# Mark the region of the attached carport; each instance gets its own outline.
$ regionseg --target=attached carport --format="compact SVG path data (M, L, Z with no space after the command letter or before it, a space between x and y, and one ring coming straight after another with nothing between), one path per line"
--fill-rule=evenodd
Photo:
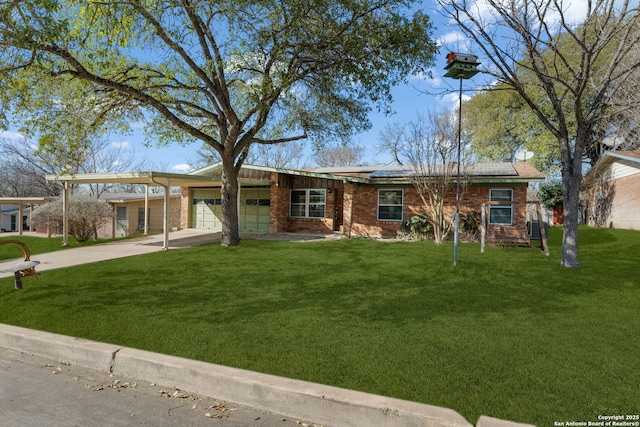
M68 224L67 217L68 213L69 189L71 185L80 184L95 184L99 183L106 184L136 184L145 185L145 213L148 208L148 187L164 187L164 205L163 224L164 240L163 249L169 249L169 208L170 190L171 186L184 187L211 186L218 182L215 178L207 176L168 173L164 172L123 172L121 173L87 174L63 175L47 175L46 180L51 183L60 185L63 189L63 245L68 245ZM145 231L148 225L145 224Z

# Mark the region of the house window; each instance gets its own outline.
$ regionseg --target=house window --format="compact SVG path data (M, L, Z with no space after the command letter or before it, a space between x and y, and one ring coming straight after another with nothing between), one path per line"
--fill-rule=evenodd
M378 221L402 221L403 217L403 190L398 190L380 189L378 192Z
M117 206L116 211L116 217L117 221L127 221L127 207L125 206Z
M305 189L303 190L291 190L291 197L290 216L292 217L309 218L325 218L326 190L322 189Z
M493 225L512 225L513 221L513 204L506 204L504 205L490 205L489 214L489 222ZM490 201L495 202L513 202L513 189L490 189Z
M144 231L145 220L144 215L144 208L138 208L138 230ZM147 227L150 228L150 208L148 208L147 213Z

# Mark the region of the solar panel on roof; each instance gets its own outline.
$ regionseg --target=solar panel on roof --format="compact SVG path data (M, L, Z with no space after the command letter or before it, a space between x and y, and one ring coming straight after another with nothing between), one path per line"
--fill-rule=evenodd
M482 163L468 166L467 170L462 169L460 173L474 176L517 176L518 174L510 163ZM373 171L370 175L371 179L380 178L408 178L414 176L415 172L412 168L407 168L403 169L381 169ZM432 175L439 175L438 170L442 167L436 166L437 167L425 168L425 171L429 171Z
M473 175L480 176L517 176L518 174L510 163L481 163L472 165L472 166L469 172Z
M410 177L414 175L413 170L405 170L397 169L395 170L379 170L373 171L370 175L371 178L384 178L405 177Z

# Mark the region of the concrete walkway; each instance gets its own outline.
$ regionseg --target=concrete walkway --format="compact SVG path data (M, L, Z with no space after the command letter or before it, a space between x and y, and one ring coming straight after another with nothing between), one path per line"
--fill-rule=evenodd
M24 374L10 375L12 370L18 369L15 360L26 366L29 362L19 358L43 358L62 365L62 370L87 369L102 375L115 375L133 381L166 385L182 391L226 402L246 408L245 416L263 419L258 413L270 414L260 426L287 425L284 420L313 420L313 423L296 421L296 425L346 427L471 427L470 423L455 411L449 409L259 373L103 343L0 324L0 349L4 349L4 362L0 359L0 379L3 384L17 380ZM36 270L43 272L53 269L143 254L162 250L163 236L159 235L31 256L40 262ZM170 249L192 246L219 241L221 235L199 230L184 230L170 234ZM90 422L99 425L197 425L167 417L145 421L137 410L138 417L127 421ZM477 427L514 427L523 425L481 416ZM102 400L105 394L95 393L89 396L86 404L97 408L108 408L118 404ZM46 403L63 411L72 396L57 394ZM28 387L46 389L52 385L45 375L30 379ZM20 417L26 413L13 411L15 425L39 425L38 413L32 413L28 422L20 423ZM5 387L0 397L12 399L10 388ZM0 270L15 264L17 259L0 263ZM90 418L83 418L75 425L84 425ZM241 425L254 426L245 420L245 424L222 424L229 426ZM107 418L112 411L107 409L102 411ZM0 277L10 277L13 273L1 273ZM141 404L155 406L158 402L146 402ZM35 402L23 395L24 402ZM7 358L14 361L14 365L8 364ZM24 404L14 400L15 405ZM272 423L280 417L281 422Z
M159 234L138 238L121 240L114 242L78 248L65 249L53 252L31 255L31 259L40 261L40 265L36 266L36 271L43 272L53 269L69 267L84 264L150 253L163 250L163 235ZM187 229L169 233L169 250L218 242L222 239L220 233L213 233L208 230ZM0 261L0 271L7 269L22 261L21 259ZM13 238L19 237L17 233L1 233L0 237ZM13 276L12 272L0 272L0 278ZM26 236L46 237L42 234L30 233L25 233Z

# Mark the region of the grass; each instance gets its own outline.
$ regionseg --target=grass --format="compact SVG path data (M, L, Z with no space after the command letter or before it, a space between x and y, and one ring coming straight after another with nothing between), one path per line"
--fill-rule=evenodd
M380 242L356 239L325 242L242 241L240 247L226 248L216 245L176 250L61 270L47 271L40 280L25 278L23 291L15 292L12 278L0 279L0 322L80 337L442 406L454 409L474 423L481 414L549 427L556 421L596 421L599 414L639 414L640 331L640 281L637 272L640 250L640 232L585 228L580 230L580 269L560 268L560 229L550 230L551 257L546 257L537 250L488 247L483 255L476 244L461 244L458 267L452 267L452 245L435 246L432 242Z

